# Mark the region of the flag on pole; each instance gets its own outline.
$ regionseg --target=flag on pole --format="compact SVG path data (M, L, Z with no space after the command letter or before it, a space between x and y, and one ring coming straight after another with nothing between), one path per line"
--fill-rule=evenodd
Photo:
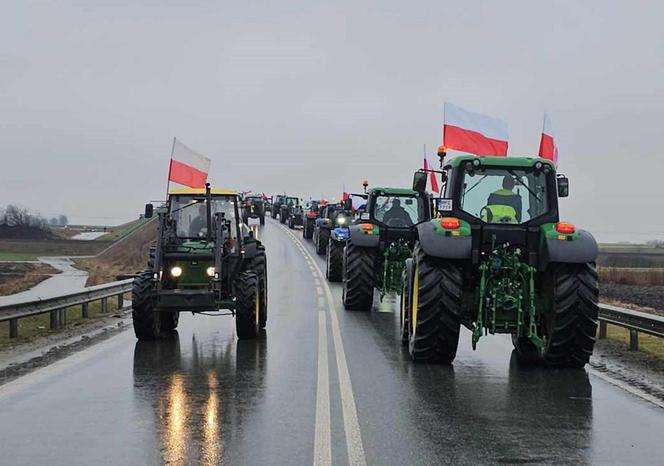
M170 163L168 180L183 185L194 188L201 188L205 187L211 163L210 159L194 151L175 139L174 140Z
M558 162L558 149L555 140L555 136L550 119L546 113L544 115L543 127L539 149L539 157L550 160L557 166Z
M457 106L446 102L444 106L443 144L446 148L483 156L506 156L508 148L508 127L505 121L481 114L467 111Z
M431 187L432 192L438 193L440 189L439 186L435 171L434 173L432 170L430 173L430 177ZM423 167L425 171L429 171L429 164L426 158L426 156L424 159L424 163Z
M345 185L346 184L342 185L342 199L341 197L342 202L347 200L350 196L350 195L346 190Z

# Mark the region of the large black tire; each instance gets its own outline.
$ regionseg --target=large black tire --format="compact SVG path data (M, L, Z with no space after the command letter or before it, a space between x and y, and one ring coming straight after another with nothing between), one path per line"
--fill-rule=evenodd
M158 314L154 311L151 293L152 293L152 272L142 272L133 280L132 297L132 315L133 325L136 337L140 340L153 340L158 339L161 335L161 319Z
M523 365L532 365L537 363L540 359L540 350L528 337L512 335L512 341L517 362Z
M416 245L412 288L410 295L410 315L409 352L413 360L447 364L451 364L456 355L458 345L462 306L462 269L459 264L449 260L442 260L428 257L417 243Z
M279 215L280 221L281 224L285 224L287 219L287 216L285 215L283 210L282 210Z
M598 276L594 263L582 264L551 264L544 282L545 295L549 294L553 308L545 320L545 344L543 355L545 362L550 365L581 368L586 364L593 352L597 328L599 291L598 284Z
M246 265L245 270L254 272L259 278L259 289L260 309L259 328L262 329L266 327L268 312L267 299L268 293L267 260L264 246L259 246L257 253Z
M359 247L349 242L345 249L344 257L343 278L343 286L342 301L346 310L361 311L370 311L372 307L374 294L376 257L374 249Z
M259 314L259 279L257 274L253 272L248 271L239 273L236 278L234 283L236 302L235 318L236 320L236 331L238 339L252 339L258 336L260 315Z
M294 229L295 223L294 217L292 216L291 215L288 219L288 226L290 229Z
M329 233L326 229L319 228L318 233L316 236L315 247L316 253L319 255L324 255L327 249L327 245L329 241Z
M274 207L270 212L271 212L271 215L272 219L276 219L277 215L277 211Z
M343 262L344 242L329 239L326 254L326 277L331 282L341 282L343 277L342 273L343 271Z
M303 224L303 237L306 239L312 239L313 235L313 231L315 227L315 221L306 220Z
M171 331L176 329L179 323L179 312L159 312L160 323L162 332L167 331Z
M261 226L265 225L265 214L261 214L260 219L260 224Z

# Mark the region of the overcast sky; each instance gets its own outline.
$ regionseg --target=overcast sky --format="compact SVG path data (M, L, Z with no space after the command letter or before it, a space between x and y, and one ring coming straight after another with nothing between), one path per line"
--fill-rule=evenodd
M342 185L359 190L362 177L377 185L410 185L413 171L421 165L423 143L433 152L439 146L443 101L508 120L510 132L510 155L536 155L544 110L549 113L557 133L561 157L560 170L571 178L571 197L562 201L562 216L594 232L600 240L644 240L664 236L664 124L664 2L591 1L357 1L121 1L4 1L0 21L0 205L16 202L47 215L66 213L72 221L93 224L116 224L137 216L146 200L163 198L172 136L213 159L210 180L217 186L270 192L285 191L306 197L339 196Z

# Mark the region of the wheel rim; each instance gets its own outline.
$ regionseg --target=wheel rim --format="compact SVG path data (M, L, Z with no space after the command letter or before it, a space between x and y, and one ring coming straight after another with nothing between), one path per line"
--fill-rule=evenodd
M412 328L411 332L414 336L415 332L417 323L417 313L419 297L419 267L416 265L411 292L412 296L412 300L410 317L412 321L411 329Z

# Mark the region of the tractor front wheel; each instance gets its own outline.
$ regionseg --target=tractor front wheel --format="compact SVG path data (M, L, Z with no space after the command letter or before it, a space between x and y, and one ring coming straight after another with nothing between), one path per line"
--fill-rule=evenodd
M460 265L450 260L442 260L428 257L418 244L415 249L415 257L412 287L410 291L409 336L409 352L413 360L447 364L451 364L456 355L458 345L462 306L462 270Z
M161 319L154 309L152 299L152 272L143 272L134 279L132 291L132 315L133 325L136 337L140 340L154 340L159 338L161 334Z
M315 223L311 221L307 220L304 222L303 235L305 239L312 239L314 227L315 227Z
M163 331L171 331L176 329L179 323L179 312L160 312L159 314L161 329Z
M329 233L325 232L323 229L319 229L315 239L315 247L317 255L322 255L326 253L327 244L329 241Z
M545 345L543 355L545 362L550 365L581 368L587 363L593 352L597 327L599 306L598 307L599 292L597 271L594 263L582 264L551 264L545 280L546 290L550 293L549 298L552 304L552 308L545 320Z
M370 311L372 307L375 283L374 272L376 259L374 250L370 248L358 247L349 242L345 249L344 257L343 280L343 291L342 298L345 310L366 311Z
M402 287L400 299L400 328L401 342L402 346L407 347L409 342L409 317L411 306L410 298L411 300L412 276L412 259L408 258L406 261L402 274Z
M342 281L342 273L343 259L344 243L342 242L330 239L328 243L326 254L326 277L331 282L338 282Z
M235 281L236 307L235 311L236 327L236 331L238 339L253 339L258 335L260 319L260 295L259 278L256 273L248 271L239 273Z

